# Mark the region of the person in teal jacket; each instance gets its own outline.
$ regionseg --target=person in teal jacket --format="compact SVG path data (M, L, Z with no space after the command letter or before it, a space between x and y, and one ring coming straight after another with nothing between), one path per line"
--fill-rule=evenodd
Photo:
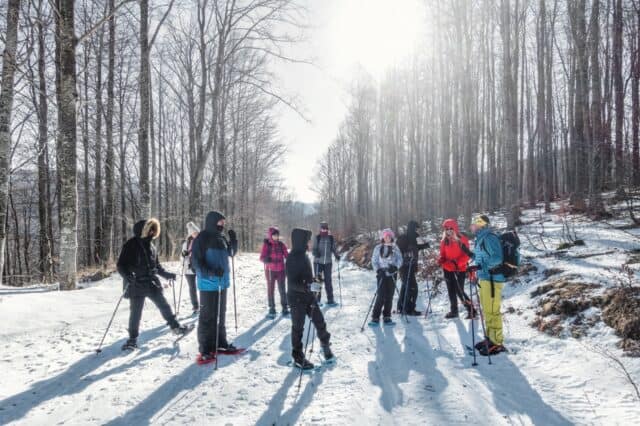
M499 238L491 229L489 216L481 215L472 222L471 229L476 237L474 247L473 258L477 272L480 301L484 315L486 333L485 340L477 344L476 348L484 355L488 353L493 355L504 351L503 324L501 310L501 294L505 281L504 275L491 272L503 263L503 254L502 245Z

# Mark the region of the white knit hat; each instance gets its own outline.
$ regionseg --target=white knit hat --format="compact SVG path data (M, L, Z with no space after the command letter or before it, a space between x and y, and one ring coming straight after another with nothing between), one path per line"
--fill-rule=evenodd
M186 226L187 228L188 234L190 235L194 233L199 233L200 231L199 227L194 223L192 222L188 222Z

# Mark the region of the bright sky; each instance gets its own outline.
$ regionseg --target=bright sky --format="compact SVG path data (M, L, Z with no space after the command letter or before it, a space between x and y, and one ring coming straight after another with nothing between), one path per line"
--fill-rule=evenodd
M275 71L279 74L281 91L291 96L295 95L308 122L289 109L283 109L280 122L280 132L283 142L288 146L288 155L281 166L281 173L289 187L300 201L311 202L317 201L317 194L311 189L315 170L319 160L337 134L339 126L345 115L349 99L347 90L352 81L358 66L362 67L378 81L387 69L409 55L424 26L424 8L421 0L305 0L309 9L311 26L307 32L307 41L292 49L289 56L314 60L315 66L300 64L279 64Z

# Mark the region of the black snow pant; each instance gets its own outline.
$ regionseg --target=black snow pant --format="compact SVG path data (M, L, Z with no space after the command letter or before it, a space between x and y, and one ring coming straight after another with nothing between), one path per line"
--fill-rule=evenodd
M190 299L192 304L193 310L195 311L199 309L198 294L196 283L196 276L191 274L186 274L185 277L188 284L189 288Z
M318 263L316 266L316 276L322 274L324 281L324 286L326 290L328 303L335 303L333 290L332 283L332 263L322 264ZM321 299L321 293L318 296L318 303Z
M462 301L468 311L470 308L470 299L464 290L464 285L466 272L458 272L444 271L444 277L447 285L447 289L451 307L451 313L458 314L458 298Z
M312 293L292 292L291 291L287 295L291 312L292 334L291 332L292 354L293 360L300 360L304 358L303 345L303 337L305 326L305 320L308 315L315 327L322 346L329 345L331 335L327 330L326 324L321 310L316 299Z
M418 286L416 278L416 268L414 264L410 263L408 266L404 266L400 268L399 272L402 284L396 310L400 313L413 313L416 309L416 304L418 296ZM404 305L406 300L406 306Z
M206 354L214 352L219 347L224 347L228 346L225 323L226 317L227 289L220 291L200 291L200 309L197 335L198 336L199 350L201 354ZM216 348L216 338L218 343Z
M145 300L148 297L158 308L162 316L170 327L173 328L178 327L179 325L171 308L161 291L157 290L151 292L145 296L137 296L129 298L130 304L130 311L128 331L130 339L136 339L139 335L139 327Z
M379 320L382 311L383 318L390 318L391 316L392 305L395 289L395 281L394 276L386 276L386 273L381 281L378 289L372 315L372 320Z

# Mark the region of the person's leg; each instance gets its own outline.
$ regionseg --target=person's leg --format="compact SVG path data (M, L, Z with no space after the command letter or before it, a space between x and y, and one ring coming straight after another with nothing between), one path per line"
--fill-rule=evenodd
M134 340L138 338L139 332L139 324L140 324L145 297L144 296L140 297L130 297L129 301L130 303L130 311L128 331L130 340Z
M195 311L199 309L198 292L196 284L196 275L186 274L185 277L189 287L190 298L192 305L193 310Z
M495 282L493 296L491 293L491 282L487 280L480 280L480 298L484 316L487 336L494 344L503 344L503 329L501 309L501 294L504 283Z
M305 307L299 295L291 292L288 297L289 304L291 312L291 325L292 329L291 334L292 356L295 359L301 359L304 355L302 341L304 330L306 311Z
M458 301L457 299L458 295L455 272L444 271L444 278L447 286L447 290L450 303L450 314L458 314Z
M377 279L377 284L375 296L375 302L373 307L371 319L374 320L379 321L383 305L385 301L384 286L384 280Z
M312 302L307 305L306 310L316 330L318 338L320 341L322 346L327 346L330 342L330 338L331 334L327 330L327 328L322 311L318 305Z
M175 328L180 326L174 315L171 308L163 294L160 290L150 292L152 293L147 297L154 303L171 329Z
M401 288L399 292L399 296L397 304L397 309L398 313L403 313L404 311L405 294L406 294L408 279L408 267L403 267L399 269L399 274L401 282Z
M324 279L327 296L328 303L335 303L332 282L332 263L327 263L329 264L324 265Z
M226 318L227 296L227 289L225 289L220 292L221 301L220 302L220 306L219 321L217 322L218 326L218 330L220 334L219 339L219 347L227 347L228 345L226 330Z
M201 354L207 354L213 352L215 342L214 340L215 326L214 318L216 306L216 292L208 291L200 291L200 310L198 324L198 337L199 349Z
M286 280L285 271L278 271L276 277L280 299L281 305L283 311L288 309L288 305L286 291L286 286L285 282Z
M412 270L409 276L409 287L408 289L409 293L407 299L407 312L412 312L416 311L416 306L418 295L418 287L415 270ZM414 269L416 268L411 268Z
M384 292L384 299L383 306L384 304L383 313L383 318L390 318L392 309L394 293L395 293L395 282L393 277L385 277L382 285L382 289Z
M270 310L275 309L274 289L275 285L275 281L276 277L273 275L277 273L275 273L267 268L265 271L267 283L268 301L268 306Z

